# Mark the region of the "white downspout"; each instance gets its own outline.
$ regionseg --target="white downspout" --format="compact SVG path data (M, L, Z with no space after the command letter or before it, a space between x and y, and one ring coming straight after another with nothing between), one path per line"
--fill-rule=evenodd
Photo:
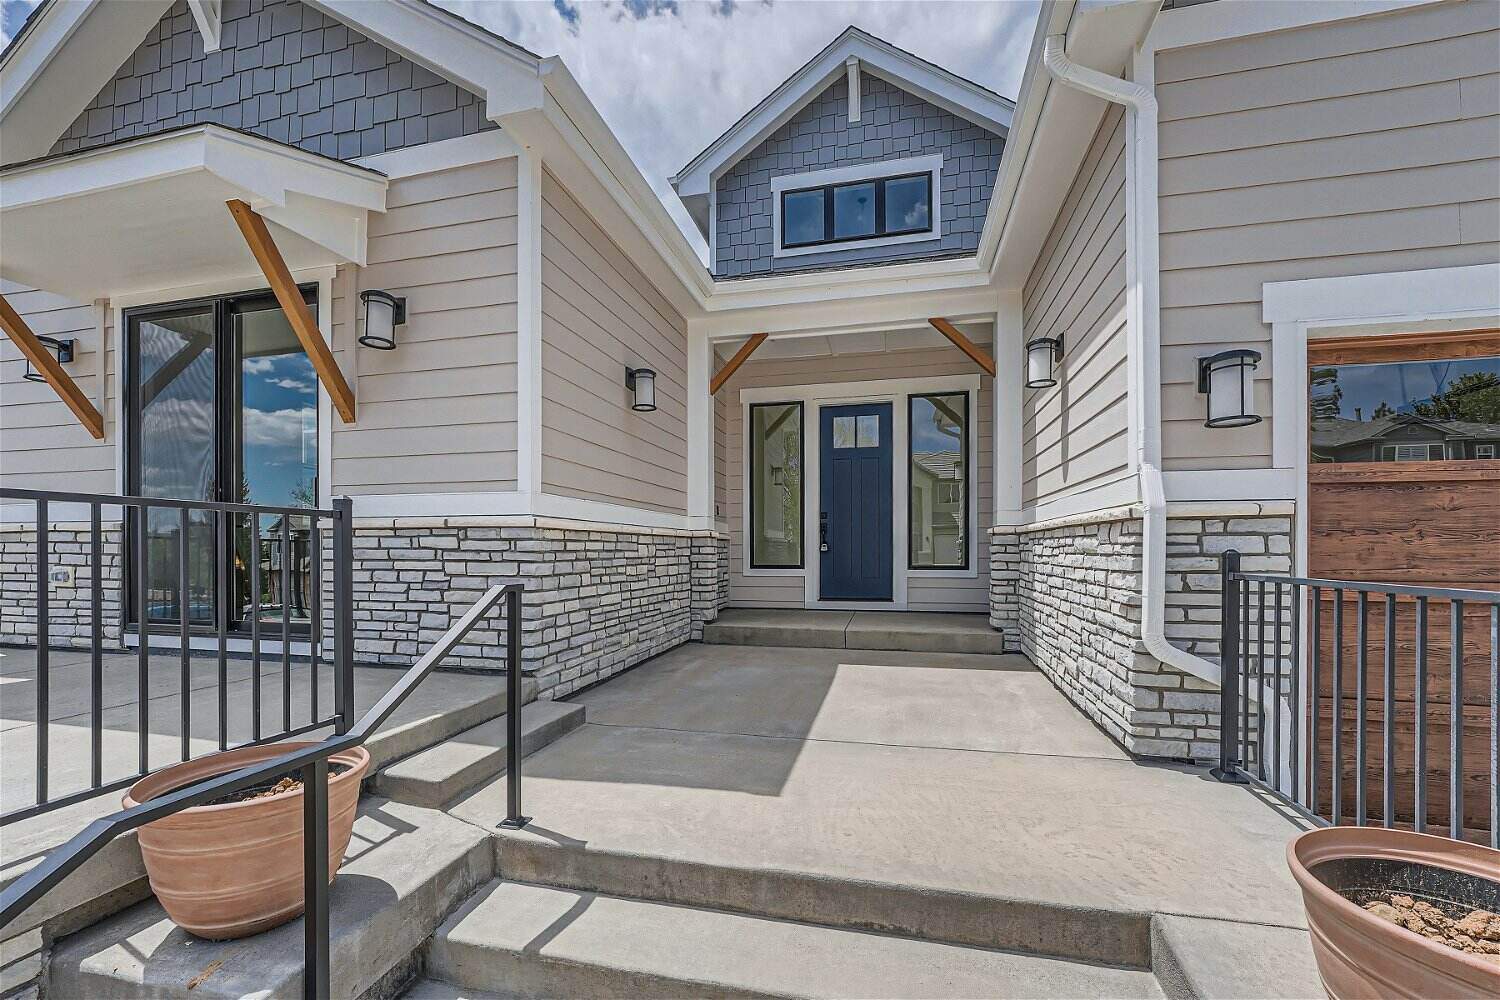
M1135 463L1144 510L1142 579L1143 601L1142 639L1147 651L1164 664L1217 685L1220 681L1220 665L1172 645L1164 631L1166 552L1166 502L1159 464L1161 449L1160 413L1159 238L1155 163L1147 162L1155 151L1142 148L1142 137L1156 135L1158 108L1153 89L1073 63L1066 54L1064 34L1047 36L1042 61L1053 77L1067 86L1128 108L1135 118L1127 166L1129 208L1127 214L1127 324L1139 380L1132 393Z

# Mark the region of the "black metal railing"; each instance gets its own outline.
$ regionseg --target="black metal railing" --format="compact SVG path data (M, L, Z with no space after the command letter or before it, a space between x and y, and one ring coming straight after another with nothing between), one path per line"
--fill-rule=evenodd
M194 653L216 660L217 749L274 741L332 725L338 733L348 730L354 719L352 544L352 501L343 497L324 509L0 488L0 500L34 504L35 692L35 802L0 813L0 827L127 785L169 761L152 760L152 656L175 655L178 662L178 760L193 756ZM55 790L49 752L53 703L51 659L59 616L52 605L50 571L62 565L53 534L60 521L86 523L87 542L68 542L67 572L87 570L86 602L74 598L65 610L71 639L86 630L89 654L89 779L79 787ZM106 775L104 747L106 631L113 634L116 651L130 632L135 634L135 767L127 774ZM248 654L250 670L250 720L241 740L230 732L230 654ZM293 649L306 644L308 700L305 720L293 717ZM263 696L268 639L280 644L269 652L279 660L280 712L268 711ZM332 668L332 707L319 706L325 664ZM118 610L106 620L106 575ZM22 638L13 631L0 640ZM85 532L74 527L70 539Z
M1230 550L1221 561L1221 621L1220 759L1214 773L1220 780L1255 784L1315 822L1409 828L1500 846L1500 592L1283 576L1240 571L1240 554ZM1476 744L1483 747L1482 761L1470 757Z
M205 779L92 822L69 841L47 855L43 861L0 892L0 927L6 926L114 838L153 821L296 770L303 782L304 950L303 996L322 1000L331 996L327 765L332 756L365 743L427 675L432 672L503 598L506 603L507 705L510 735L507 750L508 815L502 826L523 827L528 820L521 815L521 611L523 584L517 582L493 586L349 729L309 746L237 771Z

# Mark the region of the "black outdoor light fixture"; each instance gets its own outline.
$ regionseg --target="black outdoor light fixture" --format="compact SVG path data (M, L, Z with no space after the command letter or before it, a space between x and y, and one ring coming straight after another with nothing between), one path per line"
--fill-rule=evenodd
M1038 389L1052 387L1059 383L1053 368L1063 357L1063 338L1035 338L1026 344L1026 366L1027 376L1024 386L1029 389Z
M632 409L641 412L650 412L656 410L654 383L656 375L654 370L646 368L633 369L626 366L625 386L633 393Z
M365 306L365 326L363 335L359 337L359 344L379 350L395 350L395 328L406 323L406 299L381 290L372 290L361 291L360 297Z
M1261 421L1262 417L1254 412L1253 389L1253 375L1262 357L1260 352L1248 349L1232 349L1198 359L1197 392L1207 395L1207 416L1205 426L1211 428L1231 428L1251 425Z
M74 359L74 349L75 341L71 339L60 339L47 336L37 335L36 339L55 353L60 364L71 363ZM46 382L45 376L31 366L29 359L27 359L23 376L25 380L36 382Z

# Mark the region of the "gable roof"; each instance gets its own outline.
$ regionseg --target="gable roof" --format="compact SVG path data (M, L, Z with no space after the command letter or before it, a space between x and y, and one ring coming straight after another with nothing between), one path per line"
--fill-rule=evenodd
M696 218L709 193L714 179L802 109L845 73L846 60L858 58L861 71L870 73L933 104L1005 137L1016 105L1007 98L887 42L852 25L777 88L668 180Z

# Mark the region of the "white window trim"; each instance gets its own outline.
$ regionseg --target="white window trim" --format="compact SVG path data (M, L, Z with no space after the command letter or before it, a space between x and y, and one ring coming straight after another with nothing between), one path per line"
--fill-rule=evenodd
M1492 460L1496 458L1497 448L1495 444L1477 444L1475 447L1475 458L1479 460Z
M942 235L942 219L941 215L943 154L931 154L923 156L875 162L778 176L771 179L773 218L773 257L792 257L813 254L837 253L849 250L940 240ZM782 195L784 191L920 173L926 172L931 176L931 230L923 232L817 244L809 246L789 248L782 248Z
M1264 283L1263 288L1263 321L1272 326L1273 467L1292 469L1297 511L1294 572L1305 575L1308 567L1308 495L1307 474L1309 439L1307 368L1308 337L1364 335L1377 336L1411 332L1416 329L1474 330L1491 329L1500 321L1500 263L1469 266Z
M739 571L745 578L804 577L804 607L843 610L907 610L909 579L970 579L978 577L981 539L987 544L989 531L980 524L978 503L979 469L979 398L982 379L978 374L740 389L743 489L747 491L750 475L749 408L752 403L801 402L804 408L804 567L799 569L752 569L750 565L750 522L748 502L741 504L741 555ZM820 406L860 402L890 402L892 406L892 532L892 600L871 602L827 601L820 598L820 562L816 545L821 497ZM909 396L958 392L969 394L969 476L970 549L967 569L909 569L909 470L907 461Z

